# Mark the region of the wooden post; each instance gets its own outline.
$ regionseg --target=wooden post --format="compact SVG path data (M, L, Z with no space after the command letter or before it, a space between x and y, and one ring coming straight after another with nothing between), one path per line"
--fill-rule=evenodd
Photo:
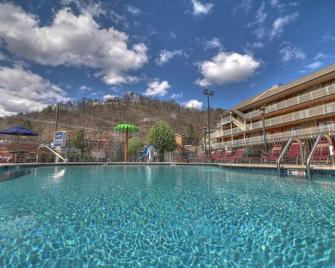
M126 129L125 136L125 141L124 156L124 162L127 162L128 158L128 129Z

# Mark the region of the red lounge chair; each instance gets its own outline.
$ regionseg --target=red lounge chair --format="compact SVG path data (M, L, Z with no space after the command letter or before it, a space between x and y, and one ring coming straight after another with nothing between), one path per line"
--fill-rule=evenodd
M297 162L300 155L300 150L301 152L300 147L301 145L298 143L292 143L285 158L286 161L295 160L295 162Z
M228 151L228 150L224 152L222 156L222 159L220 159L224 162L229 162L233 161L233 158L232 151Z
M23 154L22 155L20 161L20 162L24 163L28 163L35 162L36 160L36 153L34 152L27 152Z
M329 145L323 143L318 145L315 152L314 153L312 157L312 161L317 162L328 162L330 154Z
M233 162L240 162L245 151L245 149L243 148L239 149L237 149L237 150L232 158Z
M264 162L270 162L268 163L275 162L276 162L280 155L281 151L281 146L274 146L272 149L270 154L266 156L265 155Z
M222 150L216 150L213 156L212 155L212 160L215 162L219 162L221 158L221 154Z
M8 163L15 162L15 156L9 152L1 152L0 155L0 163Z
M201 162L205 161L205 154L202 152L201 152L197 154L197 159L200 163Z
M210 159L211 161L215 161L215 157L217 152L217 150L213 151L211 151Z

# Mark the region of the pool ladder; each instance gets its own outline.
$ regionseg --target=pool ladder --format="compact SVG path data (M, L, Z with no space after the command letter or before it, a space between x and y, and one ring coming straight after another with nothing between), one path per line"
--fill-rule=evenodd
M66 163L68 161L67 159L63 157L58 153L54 150L49 147L49 146L42 144L38 147L36 158L36 162L38 162L39 158L39 152L41 148L44 148L48 150L53 154L57 157L56 158L55 162L57 163L58 161L58 159L60 159L64 162Z
M320 134L318 135L314 143L311 151L307 159L306 166L306 173L309 179L310 177L310 164L315 151L316 151L317 147L317 146L319 142L322 138L326 138L331 147L329 148L330 152L331 159L332 163L333 166L334 164L334 156L332 144L332 141L329 135L320 133L322 134Z
M291 144L292 140L292 138L290 138L286 144L278 159L277 160L277 169L279 177L280 175L280 163L282 159L286 153L288 149L290 144Z
M300 145L300 149L301 165L305 164L304 163L304 151L302 143L299 139L291 137L286 144L278 159L277 160L277 169L279 177L280 175L280 164L282 160L286 154L291 144L295 141L299 143Z
M314 143L310 153L307 159L305 167L307 177L310 178L310 167L311 161L318 144L322 138L326 138L329 144L332 144L332 141L329 135L320 133L317 137ZM280 164L282 160L289 148L289 147L293 141L297 141L300 145L300 149L301 163L302 167L304 164L304 152L302 144L300 140L295 138L290 138L286 144L278 159L277 160L277 169L279 177L280 175ZM333 148L331 145L330 149L330 153L332 164L333 166L334 164L334 157Z

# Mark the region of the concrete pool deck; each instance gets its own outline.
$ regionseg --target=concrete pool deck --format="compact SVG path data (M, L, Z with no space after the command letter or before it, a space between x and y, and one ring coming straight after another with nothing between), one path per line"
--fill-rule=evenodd
M149 165L153 166L158 165L169 165L173 166L178 165L191 165L213 166L231 168L235 168L261 170L268 170L277 171L277 165L274 163L269 164L259 163L215 163L193 162L189 163L185 162L69 162L65 163L8 163L0 164L0 168L15 167L15 166L22 167L27 167L50 166L63 166L86 165L129 165L127 166L136 165L143 165L147 166ZM319 171L323 173L331 174L335 174L335 166L319 165L311 165L310 169L312 173L314 171ZM306 165L286 164L281 164L281 170L291 170L306 171Z

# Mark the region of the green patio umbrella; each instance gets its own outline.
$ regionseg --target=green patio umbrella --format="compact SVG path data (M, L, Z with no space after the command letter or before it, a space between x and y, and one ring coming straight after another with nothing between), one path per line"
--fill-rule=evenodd
M118 124L118 125L114 127L114 130L118 132L125 133L124 156L124 162L127 162L128 158L128 145L129 133L134 133L140 130L139 129L137 126L136 126L132 124Z

